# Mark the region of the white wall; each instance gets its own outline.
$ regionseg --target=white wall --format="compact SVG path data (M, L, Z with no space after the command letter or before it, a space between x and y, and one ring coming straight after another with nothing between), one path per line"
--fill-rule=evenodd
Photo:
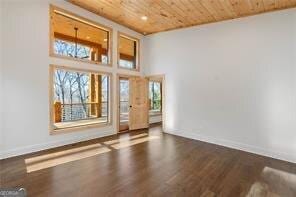
M112 134L116 133L116 107L113 105L113 125L105 128L98 128L65 134L53 135L49 135L49 93L48 88L49 64L53 64L111 72L113 73L113 100L115 104L115 84L116 73L131 74L139 75L142 73L119 70L116 63L117 55L116 51L117 47L117 30L124 32L141 39L141 35L121 26L73 5L65 1L53 0L31 0L27 1L17 0L5 0L1 1L4 12L4 16L1 19L2 31L4 40L1 46L6 49L2 52L3 64L3 88L0 92L4 92L5 95L1 109L6 115L1 119L5 123L3 128L4 134L0 136L3 142L3 146L0 150L0 157L7 157L79 141ZM70 11L87 18L113 28L113 68L49 57L49 3Z
M0 153L3 148L3 122L3 116L2 99L3 95L2 82L2 73L3 75L2 66L2 44L0 44ZM2 38L2 21L4 17L3 18L2 11L2 1L0 1L0 43L3 43Z
M276 12L217 23L155 34L144 38L144 52L145 73L149 75L160 74L165 74L166 80L166 89L165 124L166 132L223 145L296 162L296 9Z

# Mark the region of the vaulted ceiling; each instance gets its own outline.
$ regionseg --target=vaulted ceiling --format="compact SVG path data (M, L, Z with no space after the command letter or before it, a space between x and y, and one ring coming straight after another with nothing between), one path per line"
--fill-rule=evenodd
M296 7L296 0L67 0L70 2L85 9L130 28L142 34L148 34L175 29L215 22L247 16L272 11ZM148 20L144 20L146 16Z

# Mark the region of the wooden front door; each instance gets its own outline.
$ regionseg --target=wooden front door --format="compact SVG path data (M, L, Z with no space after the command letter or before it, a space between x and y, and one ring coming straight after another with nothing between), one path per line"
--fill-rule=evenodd
M129 98L130 103L129 118L129 129L132 130L140 129L149 127L149 110L148 103L149 105L148 94L148 79L140 77L132 77L129 79L130 85L130 90L129 95L130 93L130 100Z

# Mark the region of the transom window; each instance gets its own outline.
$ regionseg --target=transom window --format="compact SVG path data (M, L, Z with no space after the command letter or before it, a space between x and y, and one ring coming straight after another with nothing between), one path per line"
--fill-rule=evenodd
M139 52L139 40L126 35L125 34L119 33L118 40L118 66L121 68L136 70L139 70L139 56L138 58Z
M99 25L95 23L74 15L53 6L51 8L51 40L52 44L51 51L55 56L71 58L102 64L110 64L110 34L111 30L105 27Z
M53 89L51 109L52 123L53 130L96 124L104 124L109 123L110 117L109 113L110 97L110 78L109 74L102 74L94 72L76 70L57 67L53 67L51 75L52 79L52 83L51 85Z

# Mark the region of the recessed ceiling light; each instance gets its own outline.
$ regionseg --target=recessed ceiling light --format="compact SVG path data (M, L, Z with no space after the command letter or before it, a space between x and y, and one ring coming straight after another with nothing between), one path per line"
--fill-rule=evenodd
M86 36L86 39L90 39L90 36Z
M147 21L148 17L146 16L142 16L141 19L145 21Z

